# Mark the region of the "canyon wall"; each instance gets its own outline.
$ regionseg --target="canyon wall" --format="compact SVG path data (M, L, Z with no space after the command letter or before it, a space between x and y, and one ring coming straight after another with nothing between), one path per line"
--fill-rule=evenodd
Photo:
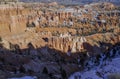
M28 48L28 44L31 43L34 47L35 48L40 48L46 46L49 48L55 49L60 51L63 52L67 53L68 52L74 53L78 52L82 52L86 51L92 54L96 54L99 53L104 52L109 49L114 45L120 42L120 35L117 35L112 33L108 33L102 34L104 33L98 34L96 34L88 36L72 36L68 34L66 34L58 36L53 36L52 37L51 32L44 32L40 33L25 33L24 35L20 35L11 37L4 38L7 42L4 42L4 47L8 47L8 49L10 49L9 47L10 45L8 44L11 43L14 45L17 44L19 45L21 49ZM7 43L8 41L9 43Z
M52 13L48 11L49 12L43 13L42 11L30 8L26 8L22 6L24 5L18 4L3 4L1 5L0 6L0 15L1 13L0 18L0 36L4 36L15 35L22 33L24 33L27 28L28 24L30 26L33 22L35 25L36 26L55 26L59 24L59 20L63 18L67 18L63 16L66 16L66 14L58 13L56 16L55 12L52 12ZM26 7L29 7L29 4L27 4L28 6ZM67 14L70 16L72 15ZM40 6L39 3L38 5ZM53 18L52 20L50 19ZM63 20L62 21L63 23Z
M108 16L105 15L107 14L100 14L99 16L95 15L99 18L102 18L100 19L95 21L89 20L95 17L93 17L93 16L83 12L83 16L86 15L88 15L83 18L87 17L86 19L80 20L81 17L76 17L76 20L72 13L73 12L73 8L70 9L71 10L72 9L72 12L66 11L70 8L63 8L63 10L59 9L60 10L53 8L53 11L44 4L39 4L34 6L34 4L26 4L27 6L22 7L24 6L17 4L6 4L4 5L0 5L0 36L1 36L5 37L2 39L5 40L10 43L20 45L21 49L23 49L27 47L27 44L31 43L36 47L48 46L55 49L65 52L68 52L69 50L72 52L79 52L85 49L91 52L93 47L98 48L100 47L100 42L109 43L113 45L118 42L120 41L119 33L120 31L118 17L115 16L117 15L112 16ZM99 22L102 20L106 19L107 23L105 23ZM6 46L4 47L8 47L10 45L5 44ZM70 23L69 22L73 24L72 26L68 24ZM59 7L57 4L55 7ZM89 11L92 13L90 14L94 13L94 12ZM87 49L90 47L91 47L91 49ZM36 28L30 28L33 27L33 26ZM106 16L106 17L104 19L104 16ZM39 26L40 27L36 27L35 26ZM77 21L81 20L80 21L80 22ZM48 6L51 7L53 6ZM115 20L115 24L114 22Z
M0 36L3 36L12 34L16 34L24 32L26 29L27 17L30 12L29 10L23 8L22 6L18 5L7 4L5 5L0 5Z

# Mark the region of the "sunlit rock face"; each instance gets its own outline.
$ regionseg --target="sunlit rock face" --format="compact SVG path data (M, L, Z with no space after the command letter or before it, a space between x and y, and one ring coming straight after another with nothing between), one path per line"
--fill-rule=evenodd
M12 5L14 6L10 5L0 5L0 15L1 13L0 18L1 16L0 21L0 35L4 35L8 34L13 33L13 34L23 32L25 30L26 24L26 19L27 19L25 15L26 13L25 11L24 13L24 8L22 6Z
M26 8L25 9L22 5L18 4L2 4L4 5L0 5L0 15L1 13L0 18L0 35L3 36L13 34L13 35L18 34L25 32L25 31L27 28L28 27L32 27L47 26L54 26L58 25L60 19L63 18L65 19L66 17L66 15L68 19L68 15L71 16L67 13L67 16L66 13L65 12L59 14L59 12L56 16L54 11L52 14L50 12L46 12L45 16L43 18L43 14L41 17L42 12L38 10L37 11ZM52 21L51 19L50 21L51 17L53 17ZM52 6L51 4L53 3L51 3L50 6Z
M42 33L27 33L19 35L14 36L13 35L11 39L11 37L7 37L2 40L4 40L3 42L5 47L8 48L9 48L10 44L9 46L10 43L14 44L18 44L19 45L21 49L27 48L28 43L32 43L35 48L44 47L42 46L47 46L47 47L62 51L63 52L67 53L70 50L71 53L81 52L85 52L86 51L90 53L91 55L94 54L98 54L102 52L104 52L112 47L112 45L113 45L119 42L120 40L120 36L113 36L115 35L110 33L104 34L106 36L103 36L103 34L97 34L89 36L80 37L76 37L68 35L68 34L57 36L52 36L50 32L44 32ZM45 35L42 35L43 34Z
M59 50L63 52L68 52L68 50L72 50L69 52L73 53L78 52L87 51L90 53L96 53L93 51L100 52L104 52L100 50L102 49L107 49L110 47L107 43L106 47L102 45L100 46L99 42L109 43L113 45L118 42L119 42L120 38L118 34L119 34L119 30L120 30L116 23L118 22L119 23L117 16L117 14L113 16L107 16L105 21L103 20L106 15L102 14L98 15L97 11L91 11L93 10L86 7L85 8L86 5L81 8L77 6L75 7L65 7L65 6L58 8L59 6L60 5L55 2L51 3L47 3L47 7L45 3L35 4L25 4L28 6L17 4L8 4L0 5L0 14L1 12L0 19L0 36L5 36L5 42L4 46L9 47L8 43L18 44L23 49L27 47L27 44L31 42L35 47L39 47L46 46ZM109 3L103 3L105 4L97 3L92 3L94 4L87 5L96 10L97 9L101 9L100 5L101 6L103 6L107 11L106 6L110 6L107 8L112 9L116 8L113 4ZM101 21L106 22L106 20L111 21L109 22L111 23L106 23L105 27L104 24L99 25L94 19L92 13L95 13L95 16L99 18ZM111 31L109 34L109 29L110 31L112 27L114 29L112 35ZM81 16L77 17L74 13L79 14L79 11ZM89 24L91 22L91 18L92 20L93 25ZM87 18L82 20L78 18ZM103 30L105 30L105 34L101 32L103 32ZM87 11L86 12L86 8L89 10ZM93 31L95 33L90 33ZM112 25L108 25L106 24L111 24ZM90 14L87 13L91 12L90 13ZM77 21L80 20L80 22ZM30 7L33 6L35 7ZM115 19L110 19L113 18ZM105 28L107 29L102 29Z
M119 43L120 38L119 40L119 36L115 37L110 36L113 34L106 34L105 38L104 36L103 38L102 34L96 34L91 36L79 37L75 38L71 36L61 37L56 37L48 38L49 42L48 40L48 45L52 47L53 48L60 50L64 52L67 52L69 50L69 46L70 48L72 53L79 52L81 52L85 50L89 52L90 53L94 54L95 53L99 53L103 52L109 48L112 46L110 45L113 45L117 43L118 41ZM104 41L102 45L100 47L100 41L101 41L103 40L107 40L105 41L109 43L108 44ZM103 49L105 50L100 50ZM105 45L105 49L104 47ZM112 39L114 40L111 40Z
M3 4L1 5L0 6L0 15L1 13L0 18L0 35L3 36L13 34L13 35L25 32L27 23L28 21L28 15L33 13L33 15L35 14L28 9L26 9L20 4Z

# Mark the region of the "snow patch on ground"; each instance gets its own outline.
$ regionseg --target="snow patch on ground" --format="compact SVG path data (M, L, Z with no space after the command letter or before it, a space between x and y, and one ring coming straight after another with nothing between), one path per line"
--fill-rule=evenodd
M107 75L116 74L120 74L120 50L118 50L120 49L116 50L116 55L118 55L111 59L110 57L110 60L104 60L106 61L100 60L100 65L98 66L92 65L92 68L89 70L87 70L87 67L84 71L80 72L76 72L69 77L68 79L109 79L107 77L109 76ZM113 51L112 53L113 49L112 51L111 49L110 54L112 57ZM102 59L105 57L100 58ZM115 50L117 48L116 46ZM91 60L88 61L91 62Z
M92 69L88 71L81 72L77 72L70 76L69 79L102 79L108 75L108 74L115 73L120 73L120 58L116 58L112 59L112 61L109 61L107 65L102 67L103 68L93 69Z
M10 79L38 79L36 77L28 76L23 76L25 77L17 78L7 78Z

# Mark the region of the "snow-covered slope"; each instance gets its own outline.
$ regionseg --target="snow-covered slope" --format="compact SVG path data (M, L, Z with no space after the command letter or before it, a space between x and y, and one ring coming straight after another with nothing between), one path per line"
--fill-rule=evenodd
M118 46L114 48L110 51L110 53L113 57L113 55L115 56L111 59L112 58L108 59L104 60L106 61L101 60L100 62L102 62L102 66L101 63L99 66L95 66L94 64L93 68L92 66L90 70L87 69L87 66L85 70L81 72L77 72L73 74L68 78L71 79L108 79L108 75L115 74L120 74L120 46ZM120 79L120 77L118 78L119 79Z
M79 79L102 79L106 77L108 76L106 75L109 75L113 73L120 73L120 58L115 58L110 62L109 60L109 63L105 66L101 68L96 69L92 69L88 71L78 72L75 73L68 78L70 79L76 79L77 76L78 78Z
M25 77L17 78L7 78L10 79L38 79L36 77L28 76L23 76Z

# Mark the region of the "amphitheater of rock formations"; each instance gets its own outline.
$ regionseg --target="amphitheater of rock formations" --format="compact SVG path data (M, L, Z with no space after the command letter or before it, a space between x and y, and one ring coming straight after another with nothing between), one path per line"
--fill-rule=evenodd
M4 54L0 53L0 61L6 61L6 63L12 63L12 67L11 64L9 66L4 63L4 68L8 71L14 71L14 67L16 69L20 67L20 69L23 63L27 66L29 64L30 65L30 60L32 64L34 62L33 61L29 59L33 56L33 60L35 55L42 55L37 53L38 51L43 52L42 56L47 55L46 59L40 59L43 61L47 61L47 57L49 61L53 61L55 60L51 58L50 50L52 52L52 51L57 52L63 56L63 60L66 56L66 61L70 61L70 59L75 58L77 57L68 57L73 54L77 54L86 53L87 51L87 55L90 56L96 55L107 51L115 45L119 43L120 43L120 11L117 6L111 3L93 3L84 5L80 5L68 6L58 4L55 2L51 3L16 3L0 4L0 52L6 53ZM72 71L72 66L67 66L63 65L64 69L68 67L68 70ZM27 57L21 56L21 54L27 55L28 53L32 55L31 56ZM37 70L33 68L33 71L37 72L42 70ZM20 54L20 55L15 55L18 57L14 57L15 53ZM8 53L7 55L7 52L16 52L14 53ZM49 66L48 69L52 72L50 68ZM44 65L49 64L48 62ZM29 49L28 52L26 49ZM27 61L28 64L26 64L25 64ZM17 64L20 63L22 64ZM67 72L70 73L72 72Z
M120 30L119 28L120 24L120 20L119 17L120 13L119 10L115 10L116 6L112 4L108 3L100 4L95 4L80 6L70 6L66 7L53 2L54 3L50 3L47 5L43 3L37 4L39 3L33 4L12 4L0 5L0 35L5 42L4 46L5 44L9 49L9 43L16 44L18 44L23 50L27 45L27 44L31 42L35 47L47 46L46 45L64 52L67 52L68 48L69 47L76 52L79 52L82 48L81 49L83 42L85 42L90 43L92 46L97 45L99 48L99 42L105 42L113 44L117 43L120 39L119 35ZM100 6L100 5L104 8L104 12L103 10ZM45 41L44 38L48 39L48 41ZM84 38L85 40L82 39Z

